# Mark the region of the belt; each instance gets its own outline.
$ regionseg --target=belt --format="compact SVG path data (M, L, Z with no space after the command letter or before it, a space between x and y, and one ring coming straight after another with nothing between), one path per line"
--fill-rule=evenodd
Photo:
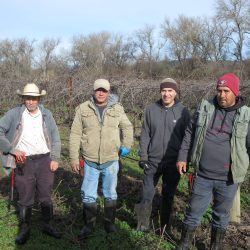
M50 154L50 152L49 152L45 154L39 154L26 156L26 160L35 160L40 159L46 156L49 156Z

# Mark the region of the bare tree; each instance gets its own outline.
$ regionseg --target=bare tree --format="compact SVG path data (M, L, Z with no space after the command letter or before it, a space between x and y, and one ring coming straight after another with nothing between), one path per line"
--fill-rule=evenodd
M162 27L163 34L165 38L168 42L168 47L169 47L168 51L169 57L173 60L177 60L180 66L181 72L181 76L182 78L186 75L191 73L195 68L197 63L199 63L202 58L201 50L200 45L200 38L203 31L203 21L199 18L191 18L181 15L177 19L176 18L172 24L169 19L166 18L164 22L161 27Z
M218 22L216 18L212 18L212 21L208 20L204 23L204 27L203 32L201 35L205 44L207 45L203 46L207 49L207 54L208 60L217 62L220 61L224 61L228 59L229 46L229 42L230 32L226 24L222 24Z
M6 78L17 79L21 79L27 77L31 74L34 47L33 46L34 41L28 41L27 39L21 38L20 39L10 40L6 39L0 42L0 68L2 77Z
M114 72L120 73L121 71L125 71L129 64L133 61L134 57L135 50L136 50L133 42L130 38L126 39L121 35L114 35L111 39L107 46L105 50L105 72L110 73L116 73Z
M154 62L158 62L160 58L160 53L163 48L165 44L165 43L159 40L158 44L155 36L156 28L153 26L149 25L145 25L143 29L137 30L135 33L135 45L139 52L139 55L137 56L137 60L145 62L148 64L148 73L151 78L152 76L152 67Z
M75 67L79 68L89 75L90 71L93 75L97 74L98 75L102 73L103 71L103 66L105 62L106 58L105 57L105 51L110 42L110 40L111 34L107 32L103 32L99 33L94 33L87 36L83 36L83 35L76 37L73 38L72 54L71 52L73 62L75 66Z
M53 63L55 61L56 57L55 53L56 49L60 43L60 40L51 38L52 39L46 38L39 44L38 48L39 52L36 62L38 66L38 67L42 72L43 79L47 81L49 78L49 74L48 74L50 67Z
M250 0L218 0L216 4L216 18L220 21L226 24L231 33L230 40L231 38L233 49L233 55L237 60L241 62L243 61L244 47L244 43L246 39L250 34Z

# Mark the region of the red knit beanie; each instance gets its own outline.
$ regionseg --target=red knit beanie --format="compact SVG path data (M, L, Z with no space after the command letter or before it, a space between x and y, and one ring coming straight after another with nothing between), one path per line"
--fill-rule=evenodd
M226 87L230 88L230 90L236 95L234 96L239 96L239 90L240 80L236 75L232 73L229 73L222 76L218 79L216 88L221 87Z

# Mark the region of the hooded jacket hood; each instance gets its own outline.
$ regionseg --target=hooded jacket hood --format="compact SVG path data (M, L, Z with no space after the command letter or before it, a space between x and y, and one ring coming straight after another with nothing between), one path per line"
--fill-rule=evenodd
M110 94L108 98L107 108L108 107L112 106L118 103L119 99L119 98L118 96L114 94ZM93 95L90 99L91 102L95 104L95 96Z

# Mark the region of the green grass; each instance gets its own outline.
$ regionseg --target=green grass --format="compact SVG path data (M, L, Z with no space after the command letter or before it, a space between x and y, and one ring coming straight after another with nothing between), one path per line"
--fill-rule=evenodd
M139 167L137 163L136 163L132 160L128 159L124 160L123 159L121 160L123 167L123 174L125 174L132 177L137 178L141 178L143 173L143 170Z
M248 191L248 193L242 192L241 193L241 208L244 209L250 208L250 195Z
M97 220L97 224L95 232L92 237L83 242L78 242L76 237L83 223L80 215L77 210L76 212L78 219L74 224L67 217L68 210L66 210L64 215L60 215L66 220L62 222L59 220L58 224L64 233L63 238L59 240L54 239L46 235L41 232L39 216L40 216L38 211L34 211L33 216L33 221L31 227L31 231L32 233L30 238L24 246L18 247L18 249L33 250L39 250L50 249L57 250L66 249L70 250L85 249L135 249L174 249L171 245L161 238L152 233L144 233L138 232L130 227L130 225L125 221L117 220L116 224L118 231L116 234L107 235L102 226L102 207ZM0 237L0 249L8 250L17 249L14 242L18 231L18 224L16 215L13 211L9 212L7 210L7 204L5 200L1 198L0 203L0 217L1 215L0 228L1 232ZM124 213L131 211L124 211L121 208L118 212L118 215Z

